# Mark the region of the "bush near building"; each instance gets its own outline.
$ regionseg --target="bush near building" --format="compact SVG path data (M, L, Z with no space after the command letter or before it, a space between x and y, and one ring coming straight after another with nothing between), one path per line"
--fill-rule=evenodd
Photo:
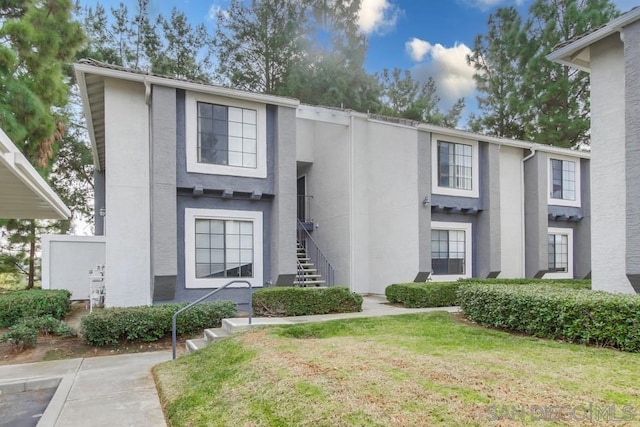
M348 288L342 287L316 288L284 287L263 288L254 292L252 302L255 316L277 317L282 316L297 316L339 313L358 312L362 311L362 297L355 293L350 292Z
M459 286L457 300L465 314L470 320L486 326L520 332L539 337L610 347L632 352L640 352L640 297L635 295L626 295L547 285L515 286L504 284L478 284L470 286Z

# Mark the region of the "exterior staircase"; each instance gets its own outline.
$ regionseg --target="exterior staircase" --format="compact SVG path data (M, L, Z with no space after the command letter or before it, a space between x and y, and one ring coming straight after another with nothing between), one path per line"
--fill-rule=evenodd
M300 287L318 287L323 286L327 283L318 272L318 270L312 261L308 256L304 247L298 240L297 247L297 275L294 284Z

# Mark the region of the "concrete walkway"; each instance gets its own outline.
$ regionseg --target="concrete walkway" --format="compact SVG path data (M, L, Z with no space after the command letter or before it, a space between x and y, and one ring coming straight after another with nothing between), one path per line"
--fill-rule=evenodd
M154 365L171 359L171 351L155 352L87 358L25 364L0 366L0 393L14 392L20 389L35 389L59 382L58 388L37 426L49 427L166 426L151 370ZM281 318L253 318L253 325L258 326L278 324L289 324L361 317L372 317L436 311L457 312L459 307L420 309L407 309L389 305L383 296L366 296L363 302L363 311L359 313L349 313ZM240 329L247 329L248 319L230 319Z

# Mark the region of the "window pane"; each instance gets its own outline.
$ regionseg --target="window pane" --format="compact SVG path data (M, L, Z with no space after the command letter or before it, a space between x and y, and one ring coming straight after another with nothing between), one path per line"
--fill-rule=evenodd
M215 249L211 251L211 261L212 263L216 263L223 264L224 262L224 258L225 254L224 249Z
M250 139L244 138L242 141L242 146L244 153L256 153L257 151L257 143L256 139Z
M199 102L197 103L198 111L198 116L204 118L209 118L209 119L213 118L213 105L211 104Z
M238 235L232 235L228 234L225 239L226 247L228 249L232 248L237 250L240 246L240 236Z
M229 160L228 164L231 166L243 166L243 154L240 152L229 152Z
M229 122L228 127L230 136L242 137L243 136L242 132L243 126L241 123L233 122Z
M435 275L460 275L465 273L465 257L466 235L464 230L432 230L432 269Z
M257 114L256 110L244 109L243 110L243 117L242 121L245 123L250 124L257 124Z
M224 264L211 264L211 273L209 277L225 277L225 269Z
M196 233L209 233L209 220L207 220L197 219L195 223L195 229Z
M203 249L208 249L209 247L209 235L207 234L196 234L196 248Z
M253 235L253 222L249 221L242 221L238 224L240 224L240 234L244 234L246 235L248 234Z
M196 249L196 263L209 263L210 261L210 253L209 249Z
M210 272L210 264L206 263L208 264L196 264L196 278L205 278L209 276Z
M248 153L243 155L243 166L246 167L251 168L255 168L257 164L257 161L256 154L252 154Z
M253 236L251 235L241 235L240 238L240 247L243 249L252 249L253 245Z
M213 124L212 132L218 135L226 135L228 134L228 130L227 121L215 120L212 122Z
M236 249L228 249L226 252L226 260L227 264L239 264L240 260L240 251Z
M250 124L243 124L243 132L242 137L247 138L255 139L257 135L256 132L256 125Z
M229 137L229 151L242 152L243 150L243 142L242 138L236 137Z
M232 122L237 122L241 123L243 121L242 118L243 114L242 113L242 108L230 107L228 109L229 117L229 121Z
M218 105L212 105L213 111L213 117L217 120L227 121L227 108L226 106Z
M211 233L216 234L224 234L224 221L222 220L210 220L211 232Z
M224 236L222 235L217 235L213 234L208 237L210 237L209 242L211 248L219 249L223 249L224 247Z
M252 263L253 261L253 251L251 250L241 250L240 255L240 257L241 263L245 264L248 263Z

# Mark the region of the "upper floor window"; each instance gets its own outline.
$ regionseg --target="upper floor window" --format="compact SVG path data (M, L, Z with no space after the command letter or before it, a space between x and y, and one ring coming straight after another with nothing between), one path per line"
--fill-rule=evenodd
M554 158L549 159L549 204L567 206L580 206L580 176L579 159L563 158Z
M446 136L446 140L435 137L432 145L433 149L432 153L433 161L432 167L433 171L432 177L433 185L432 193L438 194L467 197L478 197L479 193L478 189L479 185L478 178L478 142L465 140Z
M257 114L256 110L199 102L198 103L198 162L203 163L226 165L250 168L256 168L257 146Z
M438 141L438 186L466 190L472 190L472 146L470 145Z
M187 171L198 173L266 178L266 106L253 102L191 92L187 92L185 109L186 133Z
M575 200L575 162L551 159L551 168L552 190L551 195L553 199Z

